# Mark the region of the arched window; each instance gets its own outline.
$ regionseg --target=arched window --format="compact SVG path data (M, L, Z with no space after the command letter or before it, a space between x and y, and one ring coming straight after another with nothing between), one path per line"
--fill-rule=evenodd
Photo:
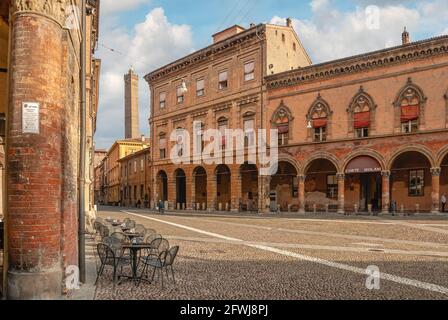
M166 157L166 135L165 133L161 133L160 135L159 133L159 149L160 159L165 159Z
M411 78L409 78L407 84L400 92L395 102L395 128L402 133L413 133L417 132L422 124L424 124L424 107L426 100L422 90L412 82Z
M221 147L224 149L226 145L226 137L225 132L227 128L228 130L228 119L225 117L220 117L218 120L218 130L220 131L222 139L221 142Z
M369 136L374 128L375 112L376 107L371 96L364 92L362 85L358 93L352 100L351 104L347 110L349 114L350 123L349 132L353 132L355 138L364 138Z
M309 110L307 117L309 133L309 137L311 141L318 142L322 142L327 141L330 132L330 128L331 118L332 113L327 102L321 98L319 93L318 97Z
M280 105L274 114L271 121L273 129L278 129L278 146L283 146L288 145L289 141L291 137L291 123L293 119L292 115L288 107L281 101Z

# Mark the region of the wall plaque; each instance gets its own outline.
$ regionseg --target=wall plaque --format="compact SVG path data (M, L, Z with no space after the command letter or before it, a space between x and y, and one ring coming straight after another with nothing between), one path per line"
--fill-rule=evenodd
M25 102L23 103L22 104L22 133L38 134L40 133L39 128L39 112L40 106L39 108L39 103L33 102Z

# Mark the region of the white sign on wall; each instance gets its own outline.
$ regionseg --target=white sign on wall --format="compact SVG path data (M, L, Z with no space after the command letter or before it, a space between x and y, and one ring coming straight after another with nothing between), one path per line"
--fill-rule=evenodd
M38 134L40 133L39 128L39 103L33 102L24 102L22 105L22 132L25 133Z

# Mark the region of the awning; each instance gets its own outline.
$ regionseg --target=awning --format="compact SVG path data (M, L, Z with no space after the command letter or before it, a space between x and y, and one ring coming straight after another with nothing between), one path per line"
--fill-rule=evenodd
M381 166L377 160L371 157L367 156L361 156L354 159L347 165L345 173L347 174L366 173L374 173L381 172L382 170Z
M419 118L419 106L417 105L414 105L410 106L402 106L401 109L401 122L407 122L411 121L416 120Z
M327 126L327 122L328 122L327 118L319 118L317 119L313 119L313 127L316 128L326 127Z
M363 112L355 113L354 116L354 128L357 129L364 128L368 128L370 125L370 111L366 111L368 112Z
M277 127L279 135L280 134L284 134L289 133L289 125L281 125L283 126L279 126Z

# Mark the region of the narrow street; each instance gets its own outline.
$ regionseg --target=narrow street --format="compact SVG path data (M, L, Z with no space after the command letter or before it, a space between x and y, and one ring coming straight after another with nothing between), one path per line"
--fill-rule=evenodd
M445 217L435 218L414 217L386 218L329 216L295 217L223 216L217 215L169 214L164 215L142 210L103 207L99 213L100 217L118 219L130 218L143 225L154 229L168 239L171 245L180 245L180 251L175 265L176 285L170 284L162 291L159 283L146 284L136 287L126 282L117 287L115 294L111 289L110 274L100 279L95 299L446 299L448 295L448 221ZM367 276L365 272L368 266L378 266L381 276L379 290L367 290L366 285Z

